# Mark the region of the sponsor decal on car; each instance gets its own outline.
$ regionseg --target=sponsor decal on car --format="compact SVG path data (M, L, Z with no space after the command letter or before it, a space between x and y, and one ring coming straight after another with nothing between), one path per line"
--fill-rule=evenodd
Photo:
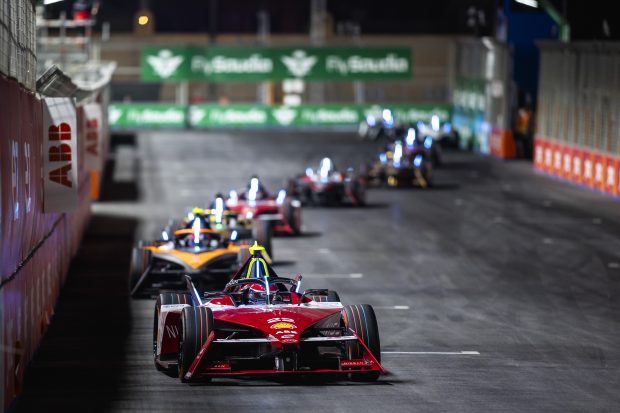
M274 329L295 329L298 327L297 326L291 323L285 322L279 322L274 324L269 328Z

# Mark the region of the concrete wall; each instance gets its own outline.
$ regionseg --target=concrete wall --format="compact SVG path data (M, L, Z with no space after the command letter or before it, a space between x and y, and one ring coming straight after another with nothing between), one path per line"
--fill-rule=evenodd
M588 43L571 44L553 43L540 44L541 55L535 152L535 164L537 169L561 178L616 196L620 194L620 43Z

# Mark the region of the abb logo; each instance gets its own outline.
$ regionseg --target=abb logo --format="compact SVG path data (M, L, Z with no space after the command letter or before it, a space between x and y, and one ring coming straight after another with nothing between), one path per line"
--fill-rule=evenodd
M49 179L54 182L72 189L73 184L68 176L72 168L72 151L70 143L61 143L65 141L71 142L71 126L67 123L63 122L58 125L53 125L48 128L48 140L51 142L58 142L57 146L53 144L49 147L48 154L48 159L50 163L62 163L57 168L53 169L49 172Z
M99 151L98 147L99 135L98 129L99 131L99 123L97 119L91 119L86 122L86 151L90 154L97 156Z

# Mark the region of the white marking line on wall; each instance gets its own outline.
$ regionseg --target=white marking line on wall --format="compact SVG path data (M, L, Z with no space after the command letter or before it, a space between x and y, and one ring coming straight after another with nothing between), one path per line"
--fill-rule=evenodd
M436 352L430 351L383 351L382 354L389 355L480 355L480 352L476 351L456 351L452 352L446 351L440 351Z
M343 279L356 279L363 278L363 274L361 273L339 274L337 274L333 273L335 274L303 274L301 275L305 278L317 278L324 279L328 278Z
M397 305L393 306L373 306L374 309L391 310L409 310L410 308L409 306L403 305Z

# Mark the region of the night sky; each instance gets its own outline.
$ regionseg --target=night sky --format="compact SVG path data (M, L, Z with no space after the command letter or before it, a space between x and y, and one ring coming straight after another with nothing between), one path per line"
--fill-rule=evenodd
M492 35L494 31L494 11L496 0L344 0L327 0L328 9L336 22L354 22L360 26L362 34L467 34ZM264 8L271 16L271 33L308 33L310 0L217 0L217 32L222 33L257 33L257 12ZM620 39L620 2L607 0L551 0L561 10L565 10L571 25L574 40L589 40ZM209 23L210 0L151 0L150 6L155 15L157 32L207 32ZM134 15L139 8L140 0L103 0L98 22L109 21L113 32L132 31ZM467 11L472 5L484 14L484 22L477 27L477 31L467 25ZM70 6L71 0L50 7L54 10ZM530 8L513 3L512 7L530 12L537 12ZM604 29L604 19L608 23Z

